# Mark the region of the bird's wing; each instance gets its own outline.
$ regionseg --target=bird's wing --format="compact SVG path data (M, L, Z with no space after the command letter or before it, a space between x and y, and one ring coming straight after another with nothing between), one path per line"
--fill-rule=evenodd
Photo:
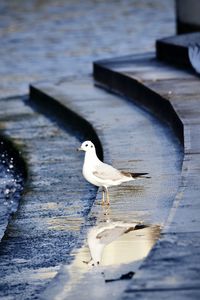
M115 227L107 229L105 229L96 236L97 239L103 244L108 244L115 240L122 235L129 232L134 230L136 228L133 226L129 227L128 225L127 227L121 226L115 226Z
M188 54L189 56L190 62L195 70L196 70L197 73L200 73L200 45L198 44L194 44L196 45L190 45L188 50Z
M126 174L122 174L121 171L120 171L109 165L104 163L100 164L99 164L94 168L93 172L93 176L94 175L100 179L105 180L110 180L114 181L121 180L125 175Z

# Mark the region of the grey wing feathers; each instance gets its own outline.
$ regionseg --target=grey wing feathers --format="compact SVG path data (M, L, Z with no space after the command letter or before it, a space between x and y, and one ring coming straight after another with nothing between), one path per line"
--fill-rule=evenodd
M135 179L136 178L142 177L146 175L148 175L148 173L134 173L123 171L118 170L113 167L110 165L103 163L98 165L97 165L93 173L95 176L101 179L106 180L106 179L115 181L123 179L124 177L131 178ZM151 177L147 177L145 178L149 178Z
M141 177L146 178L152 178L149 176L145 176L149 174L150 173L131 173L129 174L133 177L131 178L143 178Z
M106 244L111 242L115 240L122 235L129 232L134 230L134 229L133 225L132 227L117 226L112 229L106 229L100 233L98 234L96 238L100 240L101 242Z
M94 171L93 174L97 177L104 180L106 179L117 180L121 179L122 175L123 176L121 172L113 167L107 164L101 163L103 164L98 165Z

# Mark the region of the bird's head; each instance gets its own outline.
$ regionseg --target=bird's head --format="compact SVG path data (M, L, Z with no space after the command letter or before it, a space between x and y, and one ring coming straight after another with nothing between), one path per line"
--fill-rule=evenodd
M86 141L82 143L81 147L76 150L80 151L91 152L95 151L95 147L93 143L90 141Z

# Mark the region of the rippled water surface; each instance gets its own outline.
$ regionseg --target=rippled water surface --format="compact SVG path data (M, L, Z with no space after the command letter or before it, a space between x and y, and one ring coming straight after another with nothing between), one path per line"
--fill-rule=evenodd
M3 236L7 226L8 220L9 222L10 217L17 209L21 195L23 189L24 179L20 173L16 168L15 163L15 158L9 155L9 153L5 149L10 146L6 144L5 140L0 138L0 241Z
M85 74L92 71L92 62L97 59L116 56L149 51L154 50L155 39L171 35L173 35L175 30L174 15L174 0L163 1L157 0L127 0L111 1L103 0L99 1L89 0L79 1L81 0L58 0L54 1L20 0L0 0L0 37L1 41L0 54L1 59L0 66L0 72L1 80L0 84L1 94L8 95L18 95L23 93L27 93L29 83L35 81L69 75Z

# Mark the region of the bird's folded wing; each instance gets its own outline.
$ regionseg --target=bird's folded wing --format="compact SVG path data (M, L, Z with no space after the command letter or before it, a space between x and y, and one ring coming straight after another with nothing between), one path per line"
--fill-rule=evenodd
M117 226L112 228L106 229L99 233L96 238L100 240L102 244L107 244L113 241L122 235L129 232L134 230L134 226L130 227L126 226L128 227L121 226Z
M100 179L105 180L111 180L115 181L122 179L124 176L120 171L107 164L103 164L96 166L96 167L93 172L93 176L94 175Z

